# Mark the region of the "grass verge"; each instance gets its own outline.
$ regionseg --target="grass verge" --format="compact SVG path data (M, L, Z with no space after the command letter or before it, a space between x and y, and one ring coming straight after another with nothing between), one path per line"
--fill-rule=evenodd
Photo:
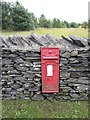
M3 100L2 103L2 114L3 118L17 118L15 119L20 118L88 118L88 101L71 101L73 102L69 101L56 101L50 102L46 100L44 101L39 101L23 100Z

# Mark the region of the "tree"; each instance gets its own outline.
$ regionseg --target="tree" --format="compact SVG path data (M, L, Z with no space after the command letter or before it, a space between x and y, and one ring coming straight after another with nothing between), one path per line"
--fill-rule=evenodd
M1 1L0 4L0 32L2 29L2 10Z
M41 15L39 19L37 19L33 13L29 13L27 9L26 9L18 2L14 3L16 4L13 3L1 2L2 6L2 29L5 30L12 30L10 31L14 30L19 31L30 30L34 30L32 29L40 27L43 28L41 27L48 28L52 28L50 27L57 28L76 28L80 26L83 26L81 27L86 29L88 27L88 23L86 22L85 22L82 24L78 24L74 22L69 23L66 21L60 21L60 20L55 18L52 20L47 19L44 15L44 14ZM0 17L1 19L1 15Z
M88 27L90 30L90 19L88 22Z
M12 19L14 23L13 22L14 26L14 30L19 30L17 31L24 30L30 30L31 28L31 30L35 28L33 18L34 18L34 14L32 13L28 13L28 11L21 5L20 5L17 1L13 7L11 15L12 13Z
M2 29L5 30L13 30L13 22L11 13L12 9L12 5L11 4L6 2L2 2L2 21L3 25L2 23Z
M22 30L20 31L25 30L33 30L36 26L37 28L37 20L33 13L29 13L28 10L27 10L18 2L17 1L14 5L13 3L11 4L12 3L2 2L2 24L3 22L2 27L2 29L5 30L12 30L10 31L14 30L18 31Z
M42 27L47 28L51 28L52 26L52 24L50 20L47 20L45 16L44 15L43 13L40 17L39 21L39 25L42 29Z
M70 26L72 27L70 28L78 28L78 24L74 22L71 22Z
M69 25L71 24L66 21L63 22L65 23L67 28L68 28L72 27Z
M53 28L66 28L67 27L65 23L66 22L61 21L58 19L54 18L53 21Z
M60 28L60 20L55 18L53 20L53 28Z
M39 26L42 27L40 28L45 27L45 24L47 20L46 19L43 13L40 17L39 22Z
M81 26L83 26L81 27L85 29L88 28L88 23L87 22L83 22Z
M34 20L34 24L35 28L38 28L39 27L38 20L35 16Z
M60 24L60 28L67 28L66 24L64 23L66 22L61 21Z

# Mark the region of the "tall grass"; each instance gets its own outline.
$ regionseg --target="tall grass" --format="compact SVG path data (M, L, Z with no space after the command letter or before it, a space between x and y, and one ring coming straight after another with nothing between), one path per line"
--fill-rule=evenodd
M59 38L61 38L61 35L65 35L63 36L68 37L69 34L72 34L77 36L80 37L84 36L84 37L88 38L88 30L87 29L79 28L60 28L62 29L58 28L49 28L51 29L43 28L38 28L32 31L10 31L12 32L6 31L2 31L2 34L0 31L0 35L5 35L6 36L18 34L21 35L30 35L32 32L38 34L38 35L42 34L47 35L45 34L49 34L53 36L54 35L58 37Z

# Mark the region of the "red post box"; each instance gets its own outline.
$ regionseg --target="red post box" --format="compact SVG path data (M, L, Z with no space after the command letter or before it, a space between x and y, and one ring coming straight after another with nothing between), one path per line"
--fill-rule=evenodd
M59 48L41 48L41 62L42 76L42 93L50 93L59 92Z

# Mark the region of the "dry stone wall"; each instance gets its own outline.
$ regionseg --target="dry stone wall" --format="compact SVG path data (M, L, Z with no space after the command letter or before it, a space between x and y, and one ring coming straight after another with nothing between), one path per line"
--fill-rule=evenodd
M90 66L89 68L90 62L90 55L89 57L90 48L88 43L88 39L84 37L80 38L75 37L77 36L70 35L69 38L64 38L66 37L62 36L62 39L59 39L54 36L52 37L49 35L43 36L45 35L38 36L32 33L30 36L20 36L18 35L6 37L2 36L0 39L2 41L1 48L2 46L2 50L0 53L0 65L2 66L1 71L0 89L2 90L2 98L5 99L26 99L39 100L43 100L47 99L51 101L54 100L61 100L59 99L68 100L87 100L88 98L88 92L89 92L88 88L90 85ZM59 75L59 93L46 94L42 94L42 87L41 66L41 53L40 49L42 46L47 47L59 47L60 49L60 54Z

